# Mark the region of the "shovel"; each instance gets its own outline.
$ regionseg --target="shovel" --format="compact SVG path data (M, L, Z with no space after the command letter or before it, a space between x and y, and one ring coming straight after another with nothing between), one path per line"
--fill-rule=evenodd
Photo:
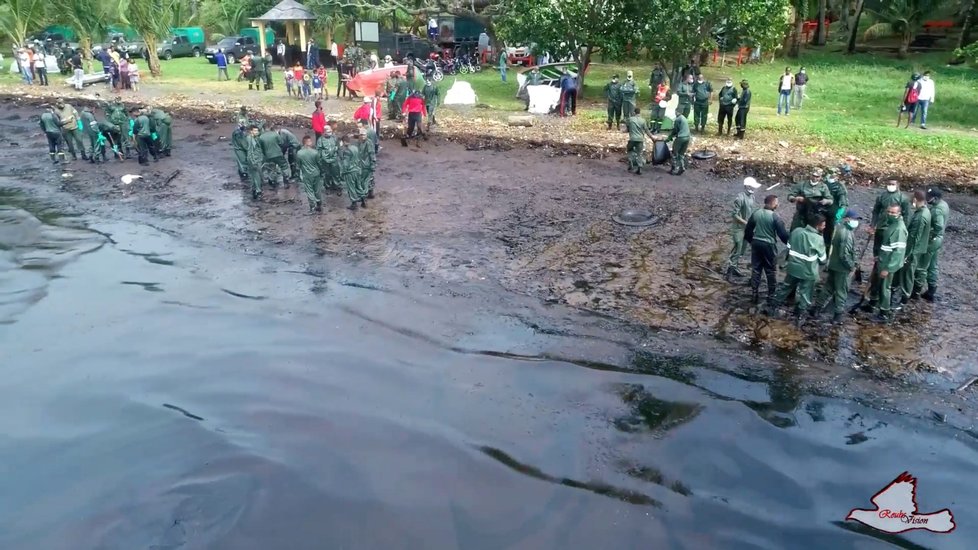
M869 235L867 239L866 243L863 248L857 261L857 265L853 277L853 281L858 284L862 284L863 280L863 275L861 265L862 260L866 253L870 244L873 240L873 235Z

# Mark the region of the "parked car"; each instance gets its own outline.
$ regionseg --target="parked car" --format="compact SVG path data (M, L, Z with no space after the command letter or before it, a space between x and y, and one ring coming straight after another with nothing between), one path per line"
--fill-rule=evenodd
M530 66L534 64L534 60L529 47L522 46L520 47L514 47L506 48L507 57L510 64L513 65L517 65Z
M211 64L216 64L215 56L219 49L223 50L229 64L233 63L244 56L248 50L257 53L260 48L260 46L255 38L250 36L231 36L220 40L216 45L207 47L204 51L204 56Z

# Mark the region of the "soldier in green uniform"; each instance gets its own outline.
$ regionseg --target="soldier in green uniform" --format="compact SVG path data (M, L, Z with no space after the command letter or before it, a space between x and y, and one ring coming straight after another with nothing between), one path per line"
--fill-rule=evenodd
M825 182L833 199L833 203L826 211L826 229L823 233L828 248L830 242L831 243L834 231L834 227L840 222L845 212L849 205L848 198L848 192L844 183L838 178L838 169L834 168L827 168L825 175Z
M621 84L620 89L622 97L622 112L626 117L630 117L635 112L639 91L634 80L633 72L629 70L626 74L626 80Z
M296 154L296 163L300 180L308 201L310 213L317 212L322 212L323 179L320 170L320 156L313 143L313 138L307 135L303 137L301 149Z
M646 122L640 115L640 108L635 107L632 114L626 121L626 128L628 132L629 138L626 148L628 156L628 172L635 170L636 175L641 175L641 171L645 161L644 154L645 135L652 137Z
M678 101L677 114L682 113L683 117L688 118L695 97L694 80L693 74L689 74L683 82L679 86L677 91Z
M620 129L622 114L622 99L621 86L619 82L619 77L616 73L605 86L604 91L607 102L607 129L611 130L613 121L617 129ZM626 113L626 119L631 116L631 113Z
M930 234L932 222L931 212L927 205L927 197L924 191L919 190L914 193L911 205L913 209L907 230L908 234L904 265L895 276L896 296L895 303L904 305L911 297L916 299L922 289L925 282L925 273L921 269L922 258L927 252L930 241ZM920 280L915 279L918 273L922 276Z
M718 93L719 106L718 121L718 135L723 135L724 119L727 123L727 135L731 133L732 127L734 108L738 100L738 93L731 80L728 78L724 85Z
M281 139L282 151L286 158L291 172L291 178L293 182L299 177L296 164L296 155L301 146L300 142L295 135L289 129L279 127L277 131Z
M654 95L659 85L663 83L667 78L665 70L661 63L657 63L650 75L649 87Z
M261 90L264 78L265 68L265 62L263 57L259 55L255 55L249 50L246 54L251 56L251 68L248 76L249 82L249 90L253 89L257 91Z
M246 125L241 125L232 134L231 142L236 161L238 174L242 181L247 181L249 176L248 171L247 150L248 146L248 131Z
M899 189L898 182L890 179L885 185L885 189L877 196L872 213L869 230L874 237L873 254L875 259L880 256L883 234L875 230L879 225L887 222L888 218L886 212L891 205L897 205L900 209L905 231L911 211L911 205L907 198ZM874 267L870 277L870 285L871 289L870 302L864 306L864 310L872 310L873 304L880 300L878 262ZM889 290L887 290L887 310L889 307Z
M90 157L94 163L102 163L108 161L108 154L109 144L107 140L108 132L112 127L111 123L104 122L95 122L95 127L97 131L96 139Z
M338 156L339 144L330 125L326 125L323 135L317 140L316 147L320 157L321 171L324 181L324 185L327 190L336 191L338 194L344 187L340 169Z
M800 326L802 322L801 313L809 310L812 303L812 294L819 277L819 266L827 261L824 243L821 234L825 224L824 216L818 214L811 219L809 225L792 230L788 244L788 260L786 266L786 276L775 297L769 314L777 317L777 310L785 301L790 294L796 293L794 316L796 325Z
M667 142L675 140L672 151L672 168L669 174L676 175L680 175L684 173L686 168L686 161L685 156L691 140L691 136L689 126L685 116L682 112L677 111L672 130L666 140Z
M62 134L69 153L72 155L73 159L77 160L79 152L83 159L87 160L83 143L80 136L79 116L75 108L59 99L56 104L56 112L60 121Z
M777 250L777 244L778 240L786 244L789 239L789 234L783 222L775 212L779 202L777 195L767 195L764 201L764 208L756 210L751 216L744 230L744 238L751 246L751 260L752 272L749 284L752 290L752 303L757 304L759 300L759 288L761 273L765 274L767 287L767 308L771 309L776 292Z
M860 218L856 210L846 209L836 229L831 244L826 278L818 298L814 312L820 312L830 301L833 305L833 323L838 323L842 321L848 296L849 288L850 274L857 262L855 248L854 231L858 227Z
M693 85L694 101L694 128L700 132L704 132L708 118L709 109L709 105L712 100L712 95L713 91L712 84L704 78L702 73L697 76L697 78Z
M98 124L100 135L105 141L105 157L107 158L111 149L112 158L117 158L122 162L124 159L124 153L119 150L118 141L118 137L124 132L116 125L107 120L103 121L99 121Z
M366 191L366 199L374 199L374 175L376 167L376 153L372 144L368 142L366 125L362 125L359 131L358 145L360 149L362 172L362 189Z
M152 136L153 132L152 128L152 124L147 110L132 109L131 114L134 118L134 123L132 133L137 142L138 160L140 165L149 165L148 158L152 154L155 163L160 159L154 145Z
M379 152L379 137L375 128L373 125L369 124L369 121L365 120L361 120L360 123L362 126L366 128L366 142L368 146L373 147L375 155Z
M396 120L398 117L401 104L396 102L394 98L398 74L397 71L392 71L385 82L385 96L388 101L388 113L387 115L389 120Z
M871 283L871 298L869 306L870 310L878 308L877 320L885 323L891 321L891 288L895 273L904 265L908 234L899 203L892 203L886 208L884 216L877 220L878 225L875 230L879 237L879 251L876 255Z
M433 125L438 125L435 116L435 111L440 103L440 92L437 86L429 75L422 90L422 95L428 115L427 128L428 130Z
M236 118L238 127L242 129L247 133L247 129L252 123L247 107L243 106L240 106L239 111Z
M118 96L114 101L105 107L107 120L117 129L108 136L111 143L120 156L124 159L130 158L130 153L133 145L129 133L130 126L125 107Z
M924 271L927 289L921 296L926 300L931 302L935 300L938 284L938 260L943 244L947 222L949 215L949 206L942 198L942 191L937 188L930 188L927 194L931 212L931 226L930 241L927 252L920 262L919 269ZM919 274L916 279L921 280Z
M825 214L827 209L833 204L832 196L827 185L822 180L823 172L818 168L812 175L811 179L807 182L798 183L789 193L788 200L796 205L796 210L791 222L791 230L810 224L810 218L816 214Z
M348 208L355 211L359 206L366 208L366 198L367 190L363 187L362 168L362 158L359 143L359 134L350 134L341 143L338 154L341 173L351 204Z
M266 91L273 90L273 81L272 77L273 67L273 57L270 48L266 48L266 52L262 59L263 59L264 70L262 76L264 79L264 90Z
M171 155L172 139L172 130L171 132L172 119L170 115L157 107L150 110L150 116L153 122L157 136L157 149L160 156L168 157Z
M249 126L245 144L246 150L247 174L251 184L253 200L259 200L262 196L262 169L264 158L261 144L259 140L260 132L258 126L253 124Z
M61 131L61 124L59 118L52 107L47 107L44 113L40 116L39 125L47 137L49 148L49 157L54 163L67 161L63 148L63 137Z
M739 98L737 102L737 109L735 117L735 121L737 128L736 138L740 139L744 139L747 126L747 120L751 104L752 94L750 90L748 81L746 79L741 81L740 85L742 90Z
M97 163L95 153L101 135L99 129L98 123L95 116L90 107L84 107L80 117L83 127L82 131L87 139L85 145L85 154L91 163ZM104 159L104 150L103 152L103 161ZM104 143L104 136L102 140Z
M402 115L401 111L401 107L407 98L410 90L408 84L407 79L398 73L394 86L395 118L400 119Z
M725 277L728 282L733 282L733 277L744 277L738 267L741 257L746 253L747 244L744 238L745 227L756 209L756 205L754 201L754 191L761 186L753 177L746 177L743 182L743 191L736 196L731 213L730 235L732 242L732 247L729 257Z
M281 137L277 131L274 124L267 124L265 131L260 134L258 139L260 144L264 160L263 168L266 170L263 175L273 187L281 186L287 186L288 182L291 178L291 173L288 162L282 152L282 141Z

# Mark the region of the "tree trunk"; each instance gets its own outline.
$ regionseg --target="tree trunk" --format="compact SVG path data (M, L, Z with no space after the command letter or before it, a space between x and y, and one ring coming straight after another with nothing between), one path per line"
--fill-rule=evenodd
M909 50L909 46L912 41L913 37L912 33L908 31L903 34L901 38L900 46L898 52L898 58L903 59L907 58Z
M579 47L575 53L575 57L577 57L577 94L578 100L582 99L583 95L585 76L585 71L590 62L593 50L593 46L589 45L585 49L584 55L581 57Z
M972 1L971 7L967 12L965 19L962 26L962 30L958 41L957 48L962 48L969 45L974 41L971 37L972 31L978 17L978 1Z
M157 51L158 40L154 33L144 33L143 38L146 45L146 49L148 56L148 64L151 75L156 78L160 77L162 75L160 62Z
M852 21L847 48L847 53L851 54L855 53L856 43L860 18L863 12L865 1L863 0L857 0L855 15Z
M93 59L91 51L91 36L79 36L79 46L87 73L93 73L92 69Z
M795 6L795 17L794 26L790 48L788 52L788 57L796 58L800 56L803 37L804 15L804 9L800 4Z
M821 46L826 46L827 38L828 29L825 22L827 7L827 0L819 0L818 17L816 32L816 45Z
M682 76L682 68L683 62L680 60L673 60L669 70L670 86L670 91L675 92L681 82ZM655 93L654 89L651 93Z

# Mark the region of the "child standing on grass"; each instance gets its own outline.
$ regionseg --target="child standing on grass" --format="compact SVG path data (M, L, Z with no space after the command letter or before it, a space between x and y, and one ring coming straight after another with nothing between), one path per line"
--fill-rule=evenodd
M316 74L320 79L322 86L322 88L319 95L319 99L324 99L328 97L328 77L328 73L325 67L320 64L317 70Z
M312 80L312 76L309 71L303 71L302 90L302 100L308 100L311 93Z
M135 60L131 60L128 66L129 78L132 90L136 92L140 91L139 90L139 69L137 64Z
M287 67L284 73L285 83L287 94L291 99L293 93L293 89L295 81L294 70L288 67Z
M322 91L322 81L317 71L312 77L312 86L314 99L317 100L321 99Z

